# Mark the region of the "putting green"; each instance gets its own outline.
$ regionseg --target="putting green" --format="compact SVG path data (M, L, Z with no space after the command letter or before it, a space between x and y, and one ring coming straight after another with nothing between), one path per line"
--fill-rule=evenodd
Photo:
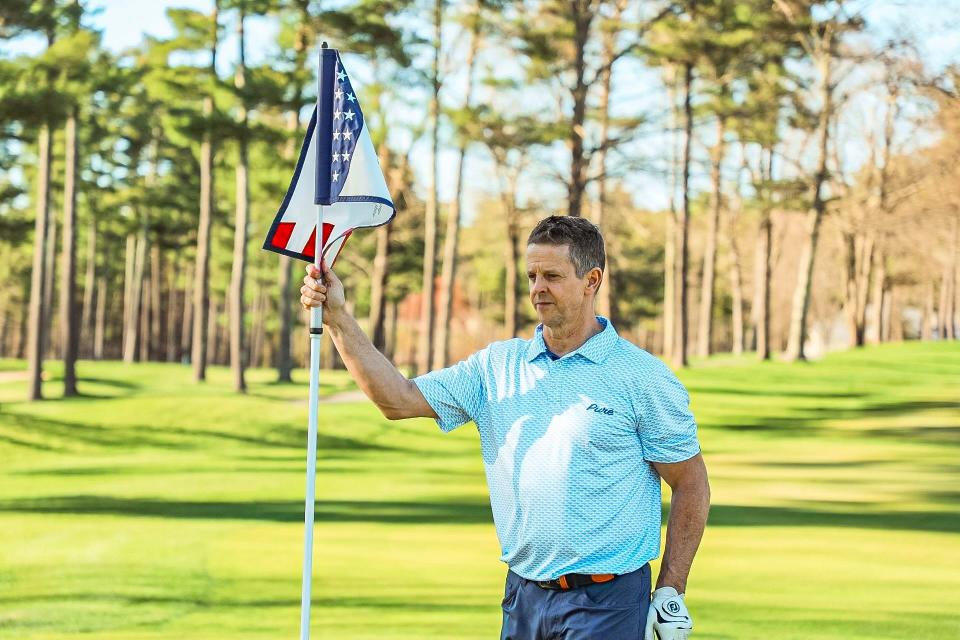
M208 384L193 385L189 369L178 365L80 362L82 398L27 404L22 361L0 361L0 603L0 638L60 639L82 634L99 639L297 638L302 542L307 373L298 370L296 385L274 385L272 371L250 371L248 396L231 393L229 371L213 367ZM680 375L690 390L714 490L711 520L687 590L698 639L956 639L960 632L960 343L906 343L835 354L817 363L790 365L721 357L698 363ZM444 436L426 419L391 424L365 401L321 404L313 629L316 638L491 638L497 635L503 574L487 500L476 434L469 426ZM323 395L328 396L354 388L343 372L323 372ZM59 371L54 363L44 392L51 398L60 395Z

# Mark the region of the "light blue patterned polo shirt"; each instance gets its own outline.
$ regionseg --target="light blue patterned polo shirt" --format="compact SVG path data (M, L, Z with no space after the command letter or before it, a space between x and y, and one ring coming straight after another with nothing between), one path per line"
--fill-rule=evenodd
M532 340L515 339L493 343L458 364L413 379L437 415L440 428L447 432L472 420L478 427L494 519L504 562L516 573L531 580L555 579L567 573L627 573L659 556L661 523L661 480L650 462L681 462L700 452L686 390L668 367L655 357L620 337L606 318L597 317L604 328L576 350L554 361L549 357L540 326Z

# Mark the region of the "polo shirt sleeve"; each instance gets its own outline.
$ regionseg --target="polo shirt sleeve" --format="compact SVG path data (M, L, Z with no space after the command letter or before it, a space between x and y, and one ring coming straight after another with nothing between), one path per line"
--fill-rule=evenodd
M655 363L646 384L641 385L639 404L638 428L644 459L652 462L671 463L681 462L694 456L700 452L695 419L689 407L690 402L688 392L673 372L662 362L654 358Z
M486 361L487 349L483 349L458 363L446 368L429 372L413 379L419 390L437 415L437 423L443 432L448 432L470 421L476 421L483 409L486 401L484 378L484 362Z

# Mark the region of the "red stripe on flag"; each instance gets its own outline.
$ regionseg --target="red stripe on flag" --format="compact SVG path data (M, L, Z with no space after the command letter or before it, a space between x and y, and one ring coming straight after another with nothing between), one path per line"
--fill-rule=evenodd
M302 252L305 256L313 258L315 257L316 231L315 227L309 239L303 248ZM326 245L335 225L328 223L323 223L323 231L322 246L326 246Z
M271 246L282 249L287 249L287 245L290 237L295 227L295 223L286 222L282 222L278 224L272 239L271 240Z

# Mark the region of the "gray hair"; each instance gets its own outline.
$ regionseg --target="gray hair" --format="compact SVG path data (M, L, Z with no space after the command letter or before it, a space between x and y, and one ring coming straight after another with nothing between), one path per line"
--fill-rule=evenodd
M582 217L552 215L540 221L530 233L526 244L542 244L558 246L567 245L578 278L582 278L593 268L605 269L605 251L603 237L598 227Z

